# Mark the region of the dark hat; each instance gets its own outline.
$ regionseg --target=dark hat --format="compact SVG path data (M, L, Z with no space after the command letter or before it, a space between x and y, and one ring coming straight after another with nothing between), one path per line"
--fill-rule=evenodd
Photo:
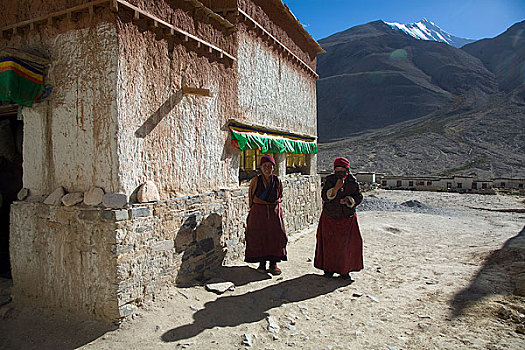
M334 168L337 167L343 167L349 170L350 168L350 162L347 158L341 157L339 157L335 159L334 164Z
M273 157L268 155L265 155L261 157L260 161L260 165L261 165L266 162L270 162L271 163L275 166L275 161Z

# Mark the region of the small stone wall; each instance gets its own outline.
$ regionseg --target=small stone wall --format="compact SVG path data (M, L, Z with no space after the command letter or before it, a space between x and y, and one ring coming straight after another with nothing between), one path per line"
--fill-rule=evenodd
M45 205L41 203L17 202L11 208L11 257L13 269L13 294L15 299L34 304L70 310L112 320L116 320L129 315L144 301L150 301L173 285L183 285L222 264L242 257L244 250L244 231L248 211L247 186L231 189L222 189L208 193L176 198L163 202L133 205L126 209L106 209L98 207L75 206L71 207ZM287 176L283 181L284 193L283 204L284 220L288 234L292 235L317 221L320 208L320 180L318 175L303 176Z

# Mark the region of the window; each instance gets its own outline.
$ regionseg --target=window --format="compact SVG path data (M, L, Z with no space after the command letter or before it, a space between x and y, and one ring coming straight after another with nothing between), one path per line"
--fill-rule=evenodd
M452 183L451 182L447 182L447 189L450 189L452 187Z
M482 189L487 189L488 185L487 187L487 183L482 183Z
M413 187L414 183L413 181L409 181L409 187Z
M240 157L239 176L239 181L248 180L255 176L260 163L260 159L263 155L260 150L249 149L247 150L241 151Z
M402 185L402 181L400 180L399 180L396 182L396 186L399 187L403 186Z
M472 189L477 189L477 187L478 187L476 182L473 182L472 185Z
M241 151L240 163L240 167L242 170L249 171L253 171L257 170L262 154L260 150L256 150L250 149L249 150Z
M519 185L518 183L518 188L523 188L523 184L521 182Z
M382 180L381 185L383 186L387 186L387 181L386 180Z
M506 183L505 182L501 182L501 187L504 188L505 188Z
M462 183L457 183L457 188L460 189L462 188Z
M287 174L294 173L302 173L306 168L307 158L305 154L286 153L286 172Z
M424 181L419 181L415 183L417 184L415 185L420 186L424 186L425 185Z
M427 181L427 186L432 186L432 181Z

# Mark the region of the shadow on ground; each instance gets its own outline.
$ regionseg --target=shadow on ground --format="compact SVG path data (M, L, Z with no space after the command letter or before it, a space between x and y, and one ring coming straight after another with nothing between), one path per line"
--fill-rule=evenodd
M222 280L232 282L236 286L242 286L254 282L271 279L271 276L268 274L264 274L249 266L220 266L211 274L212 278L218 278Z
M162 335L162 340L166 342L172 342L193 337L205 330L215 327L234 327L242 324L256 322L261 320L268 316L267 310L289 303L306 300L332 292L341 287L348 286L352 282L339 279L328 279L320 275L308 274L241 295L221 297L214 301L206 303L204 307L193 315L194 323L171 329Z
M525 226L517 235L507 240L501 249L495 251L486 259L484 264L478 273L467 288L462 290L454 296L451 302L452 308L452 316L457 317L464 313L466 309L487 296L496 294L503 295L508 295L513 293L516 284L516 280L519 275L525 272Z
M74 349L87 344L102 336L106 333L117 329L117 326L107 322L90 319L84 319L76 315L71 314L59 313L45 309L38 309L12 302L0 307L0 349L22 349L27 350L36 349L41 350L62 349L66 350L70 349Z

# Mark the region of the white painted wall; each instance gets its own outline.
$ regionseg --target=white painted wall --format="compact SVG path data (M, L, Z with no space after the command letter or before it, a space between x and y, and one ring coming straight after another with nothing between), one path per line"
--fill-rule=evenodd
M317 135L316 96L316 89L315 80L301 68L297 65L292 63L289 58L284 58L260 38L252 36L245 32L239 32L238 66L239 76L238 92L240 115L247 121L272 128L277 128L300 134Z
M29 188L32 194L49 194L58 186L63 186L68 191L84 191L95 185L103 188L109 192L116 191L118 187L116 149L116 120L117 114L115 102L116 93L117 43L116 28L114 24L104 23L88 29L72 30L58 34L30 36L32 42L20 43L20 47L42 47L48 54L52 62L46 75L46 83L53 85L53 91L49 98L31 108L23 108L22 117L24 121L23 170L24 187Z

